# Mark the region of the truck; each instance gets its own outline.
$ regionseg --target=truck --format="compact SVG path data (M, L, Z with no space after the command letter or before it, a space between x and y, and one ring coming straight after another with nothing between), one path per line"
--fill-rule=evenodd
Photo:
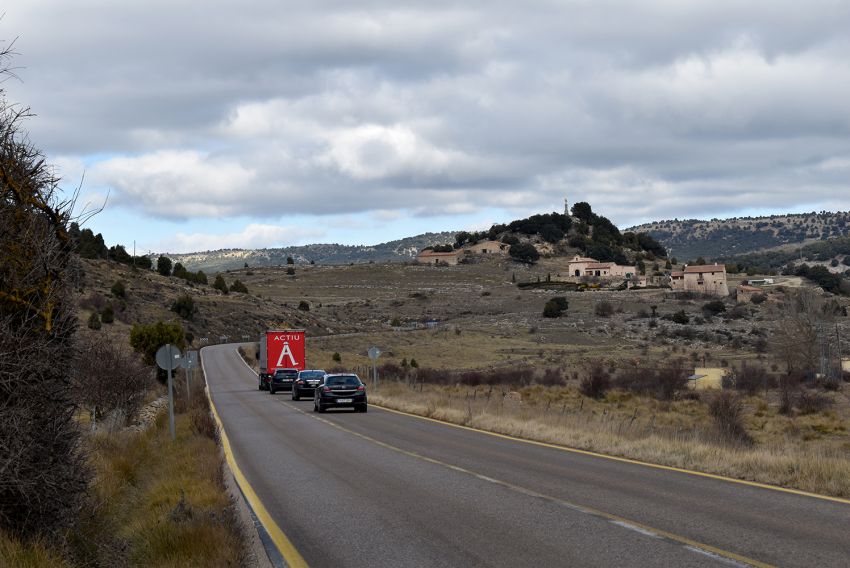
M306 344L305 329L276 329L266 331L259 336L259 370L258 377L259 381L258 390L268 390L271 378L277 369L289 369L306 370Z

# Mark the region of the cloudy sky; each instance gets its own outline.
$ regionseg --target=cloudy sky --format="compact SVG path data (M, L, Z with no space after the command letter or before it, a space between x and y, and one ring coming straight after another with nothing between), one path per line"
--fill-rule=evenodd
M15 41L17 79L2 84L7 100L28 105L37 115L27 123L33 141L44 150L70 188L82 183L84 204L100 205L108 192L107 208L88 223L110 243L137 244L140 250L180 252L227 247L267 247L314 242L375 243L427 231L480 228L536 212L562 209L564 198L587 201L622 227L647 220L850 208L850 2L839 0L784 1L599 0L450 2L279 0L201 1L7 0L0 37Z

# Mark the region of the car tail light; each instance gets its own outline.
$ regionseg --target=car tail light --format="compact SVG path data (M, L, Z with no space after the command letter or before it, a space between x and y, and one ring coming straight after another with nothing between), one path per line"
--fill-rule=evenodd
M304 381L299 379L299 380L296 381L297 384L302 385L304 384Z
M323 392L330 393L331 391L330 387L326 386L322 388Z
M365 385L362 385L362 384L356 388L358 389L356 390L361 391L365 391Z

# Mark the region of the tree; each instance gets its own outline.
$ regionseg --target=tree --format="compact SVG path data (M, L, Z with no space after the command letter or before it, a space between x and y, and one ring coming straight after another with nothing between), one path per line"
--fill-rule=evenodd
M540 255L536 248L530 243L517 243L519 244L511 245L509 251L509 255L516 260L522 262L532 264L538 260Z
M215 279L213 286L213 288L218 290L225 294L229 293L228 287L222 275L218 274Z
M194 281L199 284L207 285L208 284L208 280L207 276L202 270L198 270L194 277Z
M80 447L80 434L70 387L71 369L75 344L76 304L73 294L73 275L78 269L73 240L67 229L74 203L60 200L59 181L42 153L32 145L26 133L20 130L20 122L30 114L27 108L9 104L0 88L0 355L0 498L0 532L19 538L41 538L47 542L61 542L73 522L88 485L88 473ZM0 75L9 55L8 47L0 55Z
M591 208L590 204L586 202L576 202L572 208L572 212L573 216L586 223L590 224L593 219L594 215Z
M287 256L286 260L286 264L291 265L295 264L294 263L294 260L292 256Z
M114 310L111 303L107 304L101 313L101 322L105 324L112 324L114 321Z
M290 267L292 266L288 267L287 266L286 273L289 276L293 276L295 275L295 271L294 267Z
M145 363L149 365L154 365L156 351L162 346L170 343L182 349L185 345L184 330L179 323L164 322L160 320L153 324L134 324L130 334L130 345L143 356Z
M542 226L539 233L541 237L547 242L552 243L556 243L562 240L565 235L563 231L555 225L551 223Z
M118 280L112 285L111 290L112 295L117 298L126 298L126 289L125 285L122 281Z
M188 320L192 320L197 310L195 303L191 295L185 294L180 296L172 303L171 310L176 313L182 318Z
M170 276L172 272L172 261L168 258L164 256L160 256L157 261L157 271L160 275L165 276Z
M561 317L568 308L568 301L563 297L554 297L547 301L544 307L543 316L549 318L554 318Z
M178 261L174 266L172 271L172 275L178 278L187 279L190 274L183 265Z

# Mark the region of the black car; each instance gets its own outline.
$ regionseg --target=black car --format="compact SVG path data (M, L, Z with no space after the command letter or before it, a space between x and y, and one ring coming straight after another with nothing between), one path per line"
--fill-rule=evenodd
M359 412L367 412L367 398L365 386L356 374L330 374L325 376L324 381L315 391L314 402L314 411L323 412L328 408L352 407Z
M305 396L314 397L315 390L323 381L326 374L324 370L304 370L299 372L292 389L292 400L298 401L301 396Z
M276 391L281 390L291 390L293 386L294 382L298 375L299 370L292 368L288 368L284 369L277 369L272 376L269 382L269 394L275 394Z

